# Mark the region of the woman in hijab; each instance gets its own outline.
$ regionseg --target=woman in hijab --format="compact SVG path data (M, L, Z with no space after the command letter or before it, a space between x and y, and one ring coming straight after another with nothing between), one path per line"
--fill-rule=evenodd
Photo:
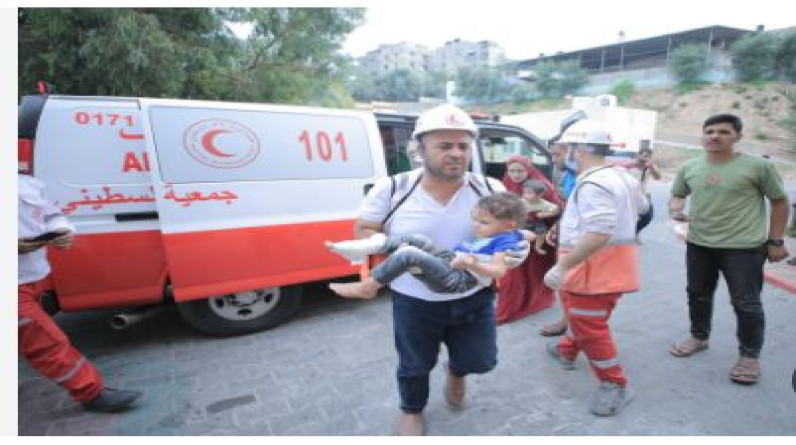
M526 261L518 267L509 270L507 274L498 281L498 301L496 309L496 319L499 324L514 321L552 306L554 302L554 292L543 283L543 278L546 272L556 263L556 248L546 248L547 254L539 254L532 248ZM564 204L555 186L534 166L529 158L522 156L511 156L506 162L506 172L503 178L503 183L509 192L522 196L523 182L528 179L533 179L543 182L547 189L542 198L563 208ZM547 226L551 228L557 217L545 221Z

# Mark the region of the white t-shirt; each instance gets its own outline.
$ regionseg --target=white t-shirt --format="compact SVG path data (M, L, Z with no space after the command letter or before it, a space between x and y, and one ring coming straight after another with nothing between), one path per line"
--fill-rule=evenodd
M25 238L34 237L49 231L64 229L75 230L57 206L46 198L43 192L44 183L28 175L18 174L18 238ZM23 284L35 282L47 276L51 270L46 257L46 248L41 248L25 254L18 254L18 284Z
M463 241L475 240L471 219L471 212L480 197L469 184L470 172L461 187L445 206L440 204L419 185L415 189L388 221L384 230L387 235L398 236L420 234L430 237L439 248L452 249ZM388 176L377 181L360 206L359 217L370 222L381 223L392 207L391 194L392 184ZM430 291L425 285L410 274L405 273L390 283L390 288L400 293L428 301L446 301L458 299L471 295L482 288L475 288L465 293L451 294L441 294ZM415 182L422 170L415 170L410 173L405 190L396 190L396 196L406 194ZM490 186L494 192L505 191L503 184L490 178ZM488 190L484 189L483 194L490 194Z

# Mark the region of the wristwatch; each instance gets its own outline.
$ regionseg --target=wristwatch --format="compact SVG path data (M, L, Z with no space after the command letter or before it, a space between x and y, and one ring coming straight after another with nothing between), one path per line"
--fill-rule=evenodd
M780 238L781 239L769 239L766 241L766 245L771 246L777 247L781 247L784 246L784 240Z

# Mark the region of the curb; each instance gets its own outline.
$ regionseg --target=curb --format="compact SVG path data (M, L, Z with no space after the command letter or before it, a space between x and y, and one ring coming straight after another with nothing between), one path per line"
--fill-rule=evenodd
M775 274L768 272L764 272L764 277L765 281L786 291L796 295L796 282L781 277Z

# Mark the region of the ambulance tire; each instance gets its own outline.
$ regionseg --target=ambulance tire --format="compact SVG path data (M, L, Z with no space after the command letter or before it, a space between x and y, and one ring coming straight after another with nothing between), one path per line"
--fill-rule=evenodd
M210 305L218 305L223 299L233 297L231 295L220 297L190 301L177 304L178 311L185 322L193 328L205 334L220 337L243 335L270 329L290 319L297 311L301 305L303 293L303 286L299 285L270 288L260 291L270 291L269 295L277 297L271 302L264 313L261 309L255 309L257 317L245 319L219 315L219 310Z

